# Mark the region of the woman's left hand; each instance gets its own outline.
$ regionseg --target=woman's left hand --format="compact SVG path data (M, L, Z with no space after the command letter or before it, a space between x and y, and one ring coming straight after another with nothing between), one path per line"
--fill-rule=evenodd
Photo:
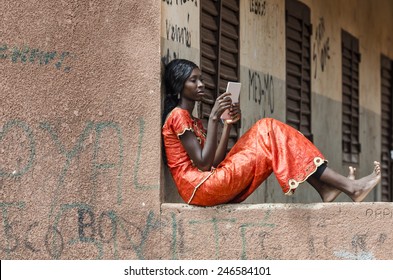
M241 112L239 103L236 103L232 104L229 110L229 114L231 117L232 118L225 121L228 124L233 124L237 122L241 119Z

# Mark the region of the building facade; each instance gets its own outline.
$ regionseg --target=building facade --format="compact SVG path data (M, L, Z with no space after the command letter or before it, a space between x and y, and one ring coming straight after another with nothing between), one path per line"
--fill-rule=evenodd
M2 1L0 13L0 179L0 259L392 259L392 216L391 176L392 116L393 3L389 0L308 1L264 0L155 0ZM227 80L242 82L241 104L243 115L240 125L232 132L231 145L260 117L273 117L296 127L319 147L335 170L346 173L349 165L356 166L358 177L370 173L374 159L383 161L384 181L367 198L368 202L353 203L340 196L338 203L322 204L314 189L304 183L292 197L284 196L273 175L243 204L205 208L189 206L179 201L161 157L162 65L175 58L191 59L201 66L212 100L224 91ZM194 113L202 118L208 116L211 105L202 102Z
M240 102L243 116L240 126L232 136L233 142L257 120L264 117L273 117L289 124L299 130L315 144L325 155L331 167L343 174L347 174L349 165L357 168L357 176L364 176L372 171L374 159L383 163L383 183L368 197L369 201L392 201L392 175L391 168L392 132L392 106L391 102L392 82L391 70L392 58L392 45L390 28L393 24L391 17L392 5L390 1L251 1L163 1L161 34L163 35L162 51L164 62L178 57L191 59L200 65L212 100L223 92L228 81L234 80L242 83ZM273 175L248 201L253 203L266 202L319 202L319 196L310 186L299 188L295 197L283 197ZM209 115L211 105L202 103L196 114L204 119ZM340 201L345 201L345 197L339 197Z

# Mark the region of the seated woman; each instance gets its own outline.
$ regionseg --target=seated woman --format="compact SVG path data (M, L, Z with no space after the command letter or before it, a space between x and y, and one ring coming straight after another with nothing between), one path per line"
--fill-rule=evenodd
M227 203L238 203L246 199L273 171L284 193L289 195L293 193L300 183L307 181L317 190L324 202L332 202L342 191L354 201L361 202L380 181L380 162L374 162L374 170L370 175L356 180L340 175L327 166L327 161L322 154L311 142L295 129L283 123L271 118L265 118L258 121L242 136L238 140L231 150L226 154L229 135L232 124L238 122L241 113L239 104L233 104L229 93L224 93L217 98L211 111L206 132L200 120L191 115L196 101L201 101L205 97L204 86L200 70L197 65L190 61L182 59L177 59L172 61L166 66L164 75L165 91L166 95L162 131L166 160L180 195L184 201L190 204L202 206L210 206ZM221 138L218 140L218 127L221 123L220 117L227 108L230 113L231 119L225 121Z

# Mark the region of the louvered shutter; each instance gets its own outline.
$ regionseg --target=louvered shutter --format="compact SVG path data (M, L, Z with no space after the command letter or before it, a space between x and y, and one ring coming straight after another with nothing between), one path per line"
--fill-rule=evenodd
M310 43L312 31L312 27L310 21L310 9L304 4L298 1L290 0L286 0L286 122L301 132L312 141L311 122L311 59L311 52Z
M201 68L203 75L205 86L205 90L208 95L209 100L205 100L201 105L201 109L200 115L204 122L208 119L215 99L217 98L217 87L219 58L218 59L219 54L218 50L219 46L219 23L220 19L219 6L217 1L205 0L201 0L201 30L200 34L201 40Z
M344 31L342 31L342 137L343 159L344 162L355 163L359 162L360 145L359 140L359 65L360 61L359 42L355 37Z
M201 105L200 114L206 126L213 105L216 98L226 90L227 81L239 81L239 1L233 0L224 0L220 1L208 0L201 0L201 69L203 74L206 90L209 100L204 100ZM228 147L231 148L238 138L238 129L237 125L231 132Z
M393 122L393 108L392 110L393 102L393 61L383 55L381 58L381 154L381 170L382 174L381 183L381 201L393 201L392 188L392 172L393 128L392 130Z

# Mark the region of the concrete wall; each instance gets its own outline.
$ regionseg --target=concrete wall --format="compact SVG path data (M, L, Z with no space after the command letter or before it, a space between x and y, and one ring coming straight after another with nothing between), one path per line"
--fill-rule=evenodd
M160 151L160 44L161 1L150 0L146 1L44 1L27 0L23 1L1 1L0 22L0 72L2 76L0 83L0 205L1 209L0 254L1 259L104 258L146 258L158 255L159 235L143 249L139 249L140 225L159 219Z
M248 204L203 208L163 203L165 182L160 155L161 86L160 81L162 62L179 56L199 61L199 1L154 0L142 1L42 1L27 0L15 2L2 1L0 15L0 95L1 99L0 114L0 259L322 259L392 259L392 205L387 203L290 204ZM241 1L242 32L241 78L247 93L241 97L249 97L253 77L260 76L274 83L264 85L274 98L274 113L270 110L267 96L260 102L267 114L283 119L284 74L283 41L284 1L266 1L266 15L255 15L249 11L250 0ZM310 2L314 27L321 16L326 16L325 23L334 27L325 29L332 42L338 39L333 15L340 15L343 27L358 24L367 9L379 14L380 20L392 27L391 3L384 0L372 7L372 1L362 1L364 7L351 0L345 9L337 2ZM313 84L315 106L324 113L315 117L314 125L329 115L340 102L339 95L325 94L339 56L337 45L332 43L331 55L324 72L318 73L320 81ZM371 73L364 68L362 73L371 77L362 84L362 91L378 87L378 54L365 54L373 48L393 57L388 44L391 40L391 29L377 31L379 40L368 39L361 49ZM362 92L363 125L378 124L378 93L375 98ZM287 201L271 177L256 196L256 201ZM322 137L316 140L336 167L342 166ZM289 202L298 200L313 201L306 196L313 191L305 185ZM379 131L369 136L363 133L364 141L378 140ZM253 110L260 110L249 98L243 102ZM366 153L361 165L366 169L370 156ZM336 129L335 120L322 125ZM358 27L358 37L363 38L367 35ZM250 35L261 47L251 45ZM255 49L255 60L247 56ZM349 10L355 6L363 12Z
M186 58L193 61L199 65L200 55L200 34L199 30L200 16L199 10L200 10L199 0L182 1L166 0L161 2L162 10L161 33L162 42L161 45L161 50L164 63L168 62L176 58Z
M207 208L201 208L175 204L162 204L162 220L164 224L162 244L162 254L165 259L271 259L277 260L288 259L341 259L345 260L358 259L393 259L393 254L392 250L393 208L390 203L337 203L325 204L318 203L314 204L273 204L231 205Z

